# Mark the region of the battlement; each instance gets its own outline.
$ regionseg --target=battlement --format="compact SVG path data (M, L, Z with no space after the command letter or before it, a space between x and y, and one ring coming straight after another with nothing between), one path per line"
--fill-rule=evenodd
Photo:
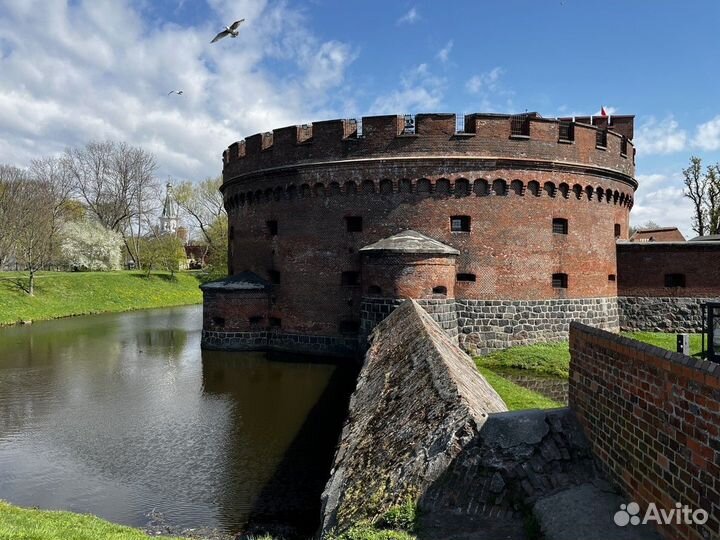
M356 159L450 156L509 158L519 157L538 160L582 164L609 169L630 177L634 176L633 116L545 118L534 112L517 115L474 113L459 118L453 113L424 113L404 116L398 115L370 116L360 119L337 119L284 127L269 132L255 134L233 144L223 153L224 181L228 181L260 170L334 161Z

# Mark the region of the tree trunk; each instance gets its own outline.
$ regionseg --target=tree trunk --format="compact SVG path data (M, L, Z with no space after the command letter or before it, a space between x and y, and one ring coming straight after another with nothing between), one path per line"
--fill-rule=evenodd
M34 296L34 286L35 272L32 270L30 270L29 285L28 291L30 296Z

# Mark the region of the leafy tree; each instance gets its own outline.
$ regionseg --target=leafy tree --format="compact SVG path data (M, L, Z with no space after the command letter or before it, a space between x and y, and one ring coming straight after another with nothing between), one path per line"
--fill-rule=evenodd
M225 214L223 198L220 188L222 181L222 177L217 177L206 179L196 184L188 181L181 183L174 189L175 199L182 211L196 223L200 230L206 243L209 247L213 247L213 238L209 230L216 220Z
M123 243L122 237L119 233L112 231L93 221L74 221L65 224L62 229L62 235L61 250L63 262L70 267L82 270L99 271L116 270L120 268Z
M142 270L143 268L148 276L152 270L164 270L170 272L172 277L179 270L181 262L185 261L185 252L182 243L177 237L170 235L160 235L152 237L144 238L139 240L140 252L139 258Z
M212 241L208 254L208 275L209 279L218 279L227 276L228 272L228 219L226 214L223 214L208 227L208 234Z

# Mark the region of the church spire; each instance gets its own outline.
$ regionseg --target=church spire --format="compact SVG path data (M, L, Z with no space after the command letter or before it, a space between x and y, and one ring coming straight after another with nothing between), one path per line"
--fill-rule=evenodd
M172 194L172 184L168 183L166 185L166 195L162 213L160 220L160 228L162 233L170 233L175 234L177 229L177 205Z

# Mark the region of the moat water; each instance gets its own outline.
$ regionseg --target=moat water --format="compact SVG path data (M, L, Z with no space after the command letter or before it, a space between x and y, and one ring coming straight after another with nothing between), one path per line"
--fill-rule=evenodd
M270 523L305 533L318 525L319 501L354 380L353 370L280 356L271 360L261 353L226 353L200 350L201 306L72 318L0 329L0 498L19 505L91 513L125 525L147 526L149 512L161 513L167 523L177 528L212 528L232 534L250 523Z

